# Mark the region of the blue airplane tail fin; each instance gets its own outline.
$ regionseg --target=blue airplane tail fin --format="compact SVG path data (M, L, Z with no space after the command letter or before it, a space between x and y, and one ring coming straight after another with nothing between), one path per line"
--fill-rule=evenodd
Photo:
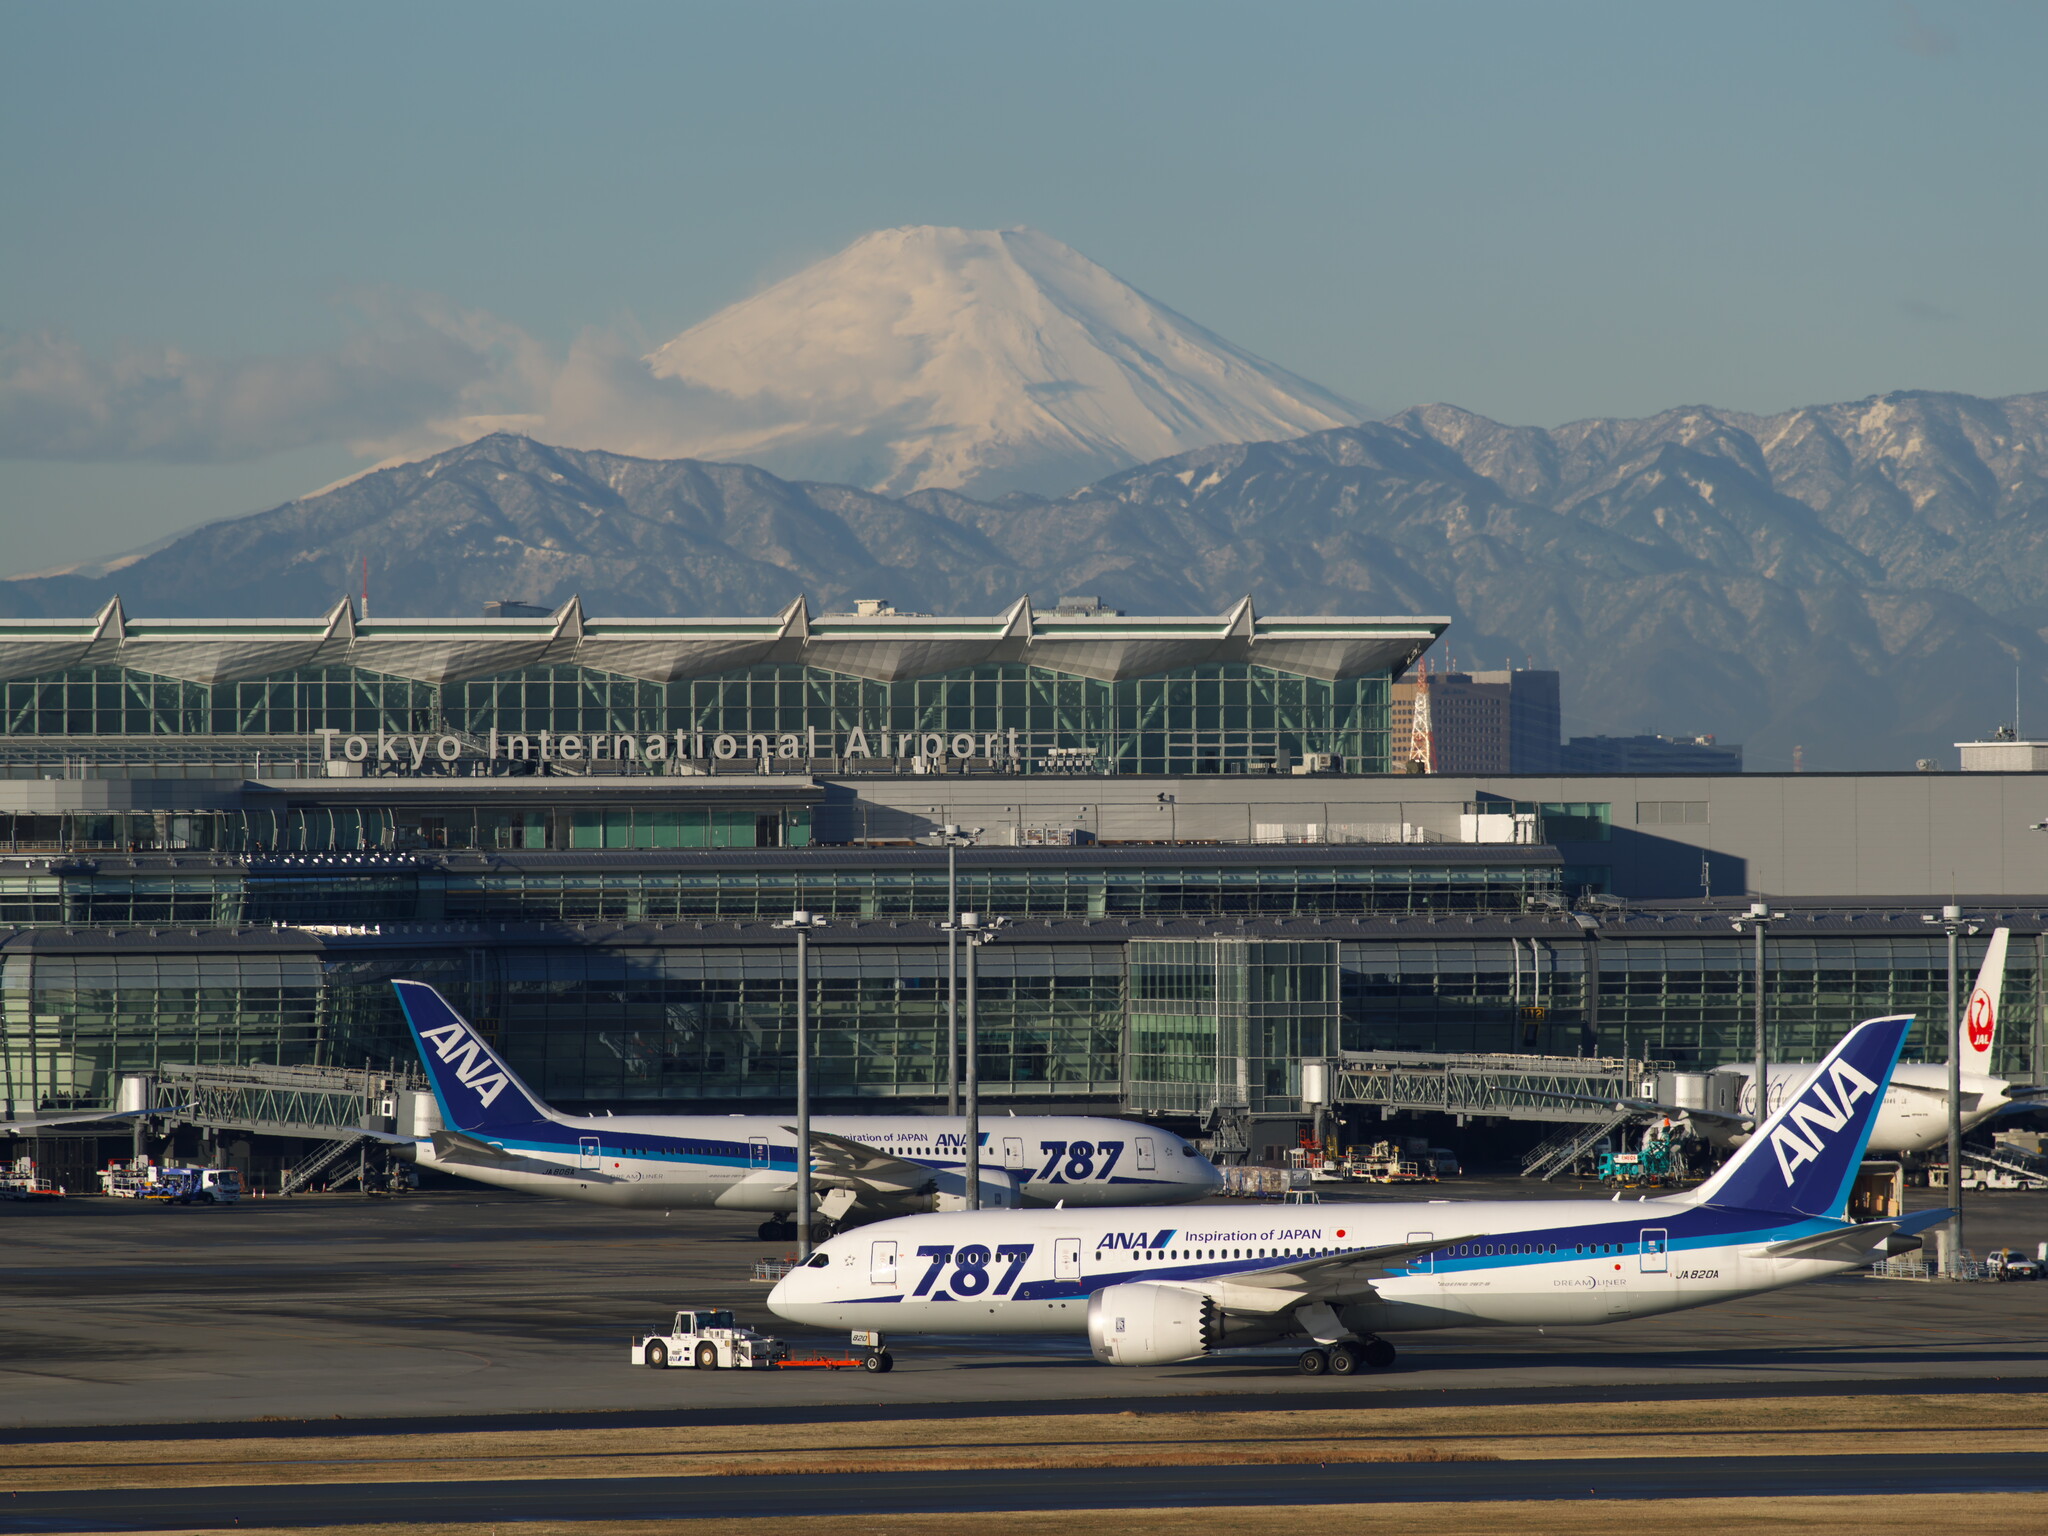
M1698 1204L1842 1219L1865 1150L1901 1050L1915 1019L1909 1015L1866 1020L1848 1033L1793 1096L1754 1132L1728 1163L1693 1195Z
M400 980L393 983L438 1102L444 1124L459 1131L483 1133L553 1119L551 1111L430 984Z

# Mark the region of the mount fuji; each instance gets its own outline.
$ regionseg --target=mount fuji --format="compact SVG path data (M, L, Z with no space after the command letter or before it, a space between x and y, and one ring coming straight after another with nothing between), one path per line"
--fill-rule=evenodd
M873 231L836 254L685 330L645 359L654 376L684 386L683 397L716 402L695 425L682 421L666 450L698 458L755 464L783 478L856 484L892 496L939 486L986 498L1017 491L1056 495L1139 463L1222 443L1292 438L1361 421L1362 408L1226 341L1152 299L1060 241L1028 228L985 231L923 226Z

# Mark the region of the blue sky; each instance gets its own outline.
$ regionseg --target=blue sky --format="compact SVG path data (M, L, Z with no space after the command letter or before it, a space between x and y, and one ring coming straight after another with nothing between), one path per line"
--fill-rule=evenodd
M1507 420L1542 424L1698 402L1762 411L1913 386L1999 394L2048 388L2046 6L2016 3L1584 4L823 3L347 4L21 4L0 18L0 179L9 216L0 222L0 572L99 554L308 490L362 465L347 444L428 403L477 336L501 326L557 352L588 326L659 339L874 228L913 223L1038 226L1237 343L1378 409L1443 399ZM189 429L152 430L135 391L165 372L202 379L223 401ZM51 400L108 418L88 433L54 427Z

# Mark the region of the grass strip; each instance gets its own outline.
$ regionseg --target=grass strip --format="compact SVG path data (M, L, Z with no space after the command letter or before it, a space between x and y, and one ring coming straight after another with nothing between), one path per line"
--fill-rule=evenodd
M972 1515L974 1536L1066 1536L1098 1524L1112 1512L1118 1536L1294 1536L1310 1528L1361 1536L1501 1536L1640 1536L1652 1530L1741 1530L1761 1536L1921 1536L1954 1524L1957 1495L1919 1494L1710 1499L1438 1502L995 1513ZM682 1521L377 1524L335 1528L354 1536L762 1536L772 1530L775 1536L957 1536L964 1521L960 1515L848 1515L825 1517L717 1518ZM2030 1530L2039 1511L2037 1494L1969 1494L1970 1521L1992 1530ZM306 1528L240 1527L162 1533L158 1536L306 1536Z
M0 1454L0 1490L18 1492L82 1489L643 1476L714 1476L1149 1465L1281 1464L1879 1453L1924 1449L1929 1435L1966 1431L1975 1451L2035 1450L2048 1423L2048 1395L1996 1394L1714 1400L1545 1407L1334 1408L1305 1410L1008 1416L889 1424L835 1422L793 1425L526 1431L340 1437L315 1441L257 1434L231 1441L68 1442L10 1447Z

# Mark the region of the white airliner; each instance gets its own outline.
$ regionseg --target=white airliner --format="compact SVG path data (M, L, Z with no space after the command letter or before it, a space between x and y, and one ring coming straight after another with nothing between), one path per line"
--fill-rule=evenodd
M1919 1244L1908 1235L1947 1217L1944 1211L1852 1225L1845 1212L1874 1119L1912 1018L1870 1020L1850 1032L1788 1103L1708 1182L1687 1195L1628 1203L1581 1201L1391 1202L1187 1210L1177 1226L1145 1227L1100 1213L1069 1211L938 1214L904 1217L833 1238L774 1287L769 1308L794 1323L888 1334L1084 1334L1104 1363L1142 1366L1194 1359L1219 1348L1298 1340L1305 1374L1391 1364L1387 1333L1468 1326L1593 1324L1707 1305L1853 1269Z
M1994 932L1961 1020L1962 1127L1965 1132L2005 1110L2038 1100L2048 1089L2018 1085L1990 1071L2000 1012L2009 930L2001 927ZM1948 1065L1944 1062L1899 1063L1878 1115L1870 1143L1870 1151L1897 1155L1925 1152L1945 1143L1948 1125ZM1648 1099L1620 1101L1646 1110L1687 1117L1695 1133L1721 1148L1740 1145L1755 1120L1754 1066L1730 1065L1715 1070L1740 1080L1733 1114L1663 1104ZM1811 1063L1768 1063L1768 1109L1796 1094L1817 1070Z
M424 1136L383 1138L409 1147L417 1164L495 1186L621 1206L666 1209L708 1207L771 1215L760 1235L773 1240L794 1234L796 1134L789 1115L646 1115L579 1117L556 1112L539 1099L432 986L412 981L394 982L437 1102L444 1127ZM1193 1200L1222 1187L1220 1171L1180 1136L1142 1123L1099 1117L1029 1115L981 1118L981 1205L996 1208L1029 1205L1088 1207L1172 1205ZM812 1123L813 1188L818 1197L814 1231L918 1211L965 1210L965 1122L962 1118L870 1115L817 1117Z

